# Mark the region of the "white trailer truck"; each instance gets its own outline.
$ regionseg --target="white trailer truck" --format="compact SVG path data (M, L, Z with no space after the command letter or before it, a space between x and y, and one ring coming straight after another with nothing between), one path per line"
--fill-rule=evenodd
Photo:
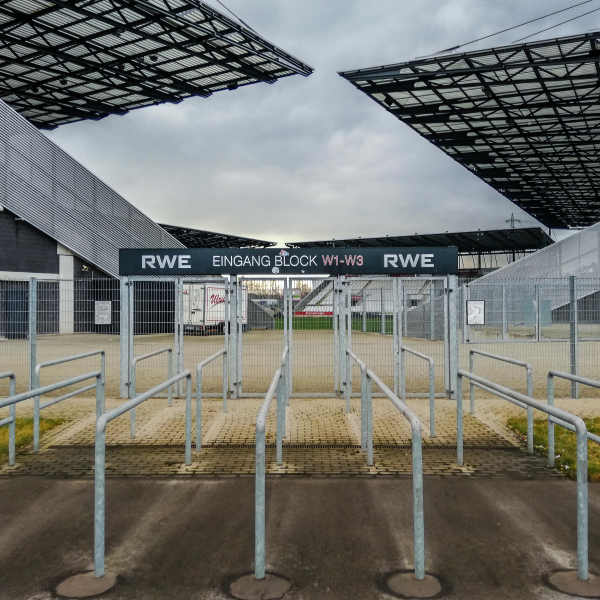
M194 335L223 334L225 325L225 307L226 285L215 283L190 283L183 286L184 333ZM242 321L244 328L247 324L248 292L247 287L242 286ZM235 310L232 305L231 310Z

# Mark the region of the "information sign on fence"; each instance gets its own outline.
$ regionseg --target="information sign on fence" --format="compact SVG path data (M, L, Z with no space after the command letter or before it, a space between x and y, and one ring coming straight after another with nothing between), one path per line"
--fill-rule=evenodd
M367 248L247 249L124 249L120 250L119 275L172 275L176 276L232 274L275 275L329 274L333 275L348 274L429 275L456 274L458 267L458 249L454 247L417 247L413 248Z

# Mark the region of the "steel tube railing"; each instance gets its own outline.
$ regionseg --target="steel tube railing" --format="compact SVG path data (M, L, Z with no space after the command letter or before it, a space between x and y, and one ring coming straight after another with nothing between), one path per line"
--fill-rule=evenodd
M33 398L38 398L39 405L39 397L45 394L86 381L89 379L96 378L96 383L92 386L88 386L84 389L96 388L96 399L97 413L99 408L104 408L104 387L102 384L103 373L100 371L94 371L89 373L51 384L18 394L13 394L9 397L0 401L0 408L11 406L9 418L4 420L1 424L10 424L13 428L16 420L16 410L15 405L20 402ZM12 454L14 465L15 445L15 431L11 437L11 432L9 428L9 463ZM76 395L76 393L81 393L82 390L77 390L70 395ZM38 450L39 448L39 419L38 421ZM10 377L11 373L5 373L3 378Z
M266 516L266 439L265 434L267 418L273 398L277 393L277 417L276 421L277 457L277 464L282 465L282 440L285 423L285 412L290 393L286 378L286 371L289 360L289 347L286 346L281 359L281 367L276 371L265 398L257 416L256 425L255 470L255 579L260 580L265 578L265 558L266 534L265 530Z
M228 383L228 355L227 346L225 348L216 353L198 364L196 371L196 452L201 451L202 443L202 436L201 432L202 420L202 369L220 356L223 356L223 413L227 413Z
M82 359L97 355L100 355L101 361L100 367L102 392L96 396L101 398L101 405L97 400L96 407L96 418L103 414L104 410L105 386L105 350L95 350L88 352L39 363L35 367L33 374L33 388L39 388L41 371L44 368ZM34 452L39 452L39 413L42 408L46 407L90 390L93 387L88 387L81 389L56 399L50 403L40 407L40 395L34 396L34 416L33 435L34 433L33 446Z
M545 404L530 397L463 370L457 370L457 460L459 467L464 465L462 425L463 377L486 387L492 393L500 397L508 396L532 409L536 409L554 418L554 422L559 425L564 422L572 426L577 434L577 571L578 579L584 581L588 579L588 487L587 429L583 419L549 404Z
M526 380L527 390L526 394L529 398L533 396L533 371L532 367L529 363L508 357L502 356L479 350L473 349L469 351L469 371L474 374L474 356L478 355L522 367L526 368ZM533 455L534 449L533 416L533 409L527 406L527 446L529 455ZM470 383L470 413L474 415L475 411L474 385L472 381Z
M560 378L570 381L574 384L581 384L600 389L600 382L579 376L553 370L548 373L547 380L547 397L549 405L554 406L554 378ZM549 467L555 467L555 423L574 432L574 429L570 428L567 423L562 422L549 415L548 418L548 449ZM587 434L588 439L600 444L600 437L588 431Z
M10 404L9 413L9 417L0 421L0 426L9 425L9 466L15 466L15 449L16 427L16 404ZM9 380L9 397L12 397L16 395L16 375L12 372L7 372L3 373L0 373L0 380L8 378Z
M425 577L424 518L423 495L422 436L420 419L368 368L366 374L369 381L374 383L407 419L411 425L412 437L413 494L414 553L415 557L415 579L422 581Z
M133 358L131 362L131 378L129 394L129 398L135 398L137 392L136 385L136 371L137 363L152 357L165 353L168 355L167 368L167 379L171 379L173 376L173 348L167 347L138 356ZM130 414L130 435L131 439L135 439L135 428L136 412L134 407ZM168 392L168 406L172 407L172 387L169 385Z
M347 349L347 356L355 361L358 365L361 371L361 452L367 452L367 466L373 466L373 447L372 424L372 388L366 374L367 368L364 362L351 350Z
M104 576L105 564L105 464L106 443L105 436L106 427L109 422L131 410L138 405L184 379L186 380L186 418L185 441L185 465L191 465L191 402L192 380L191 371L187 370L175 376L146 392L107 412L97 419L95 437L95 499L94 522L94 576L98 578Z
M430 420L430 437L435 438L435 366L434 359L427 355L400 344L400 380L402 401L406 404L406 358L405 353L409 353L428 362L429 364L429 398Z

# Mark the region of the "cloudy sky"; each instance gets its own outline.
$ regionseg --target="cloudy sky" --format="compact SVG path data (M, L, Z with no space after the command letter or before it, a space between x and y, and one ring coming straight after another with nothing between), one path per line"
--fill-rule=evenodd
M578 0L225 0L225 4L264 37L315 68L314 75L289 77L272 85L258 84L215 94L208 99L192 98L179 104L145 108L99 121L65 125L47 135L104 181L156 221L282 242L364 236L396 235L505 227L512 213L530 227L537 222L442 153L337 75L338 71L400 62L460 44L574 4ZM600 6L599 0L466 48L473 49L505 44ZM600 28L600 11L539 36L553 37ZM208 1L222 11L216 0Z

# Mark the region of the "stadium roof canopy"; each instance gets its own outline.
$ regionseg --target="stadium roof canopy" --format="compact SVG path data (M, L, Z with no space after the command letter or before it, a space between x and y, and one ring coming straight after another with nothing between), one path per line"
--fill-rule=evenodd
M540 228L522 228L516 229L465 232L407 236L389 236L374 238L360 238L309 242L287 243L286 246L293 248L328 247L342 248L347 247L438 247L457 246L460 254L480 254L521 253L532 252L550 245L554 241Z
M455 54L436 55L399 64L339 73L398 118L548 227L555 228L588 226L600 220L600 31L580 35Z
M311 68L258 35L199 0L5 0L0 3L0 98L42 129L84 119L97 120L111 114L122 115L135 108L166 102L178 102L190 96L209 96L214 92L259 82L273 83L280 78L295 74L310 75Z
M273 246L277 243L272 242L200 230L175 226L172 225L160 224L163 229L188 248L264 248Z

